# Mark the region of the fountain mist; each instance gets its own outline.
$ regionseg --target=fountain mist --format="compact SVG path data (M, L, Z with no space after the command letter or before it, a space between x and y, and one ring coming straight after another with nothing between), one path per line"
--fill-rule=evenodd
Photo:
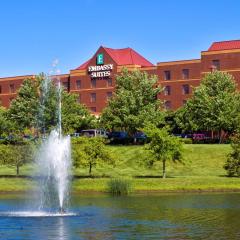
M57 123L54 129L50 133L43 141L40 147L36 158L40 176L39 180L40 196L39 210L49 209L53 210L59 209L62 213L66 209L68 202L69 194L69 190L71 163L71 151L70 136L62 136L61 111L61 85L59 79L55 89L58 101L56 105L57 119ZM49 90L49 85L51 82L47 76L44 80L42 90L42 100L41 115L44 116L44 104L48 100L44 98L50 97L47 91ZM45 125L44 121L41 121L44 127ZM42 132L45 133L45 130Z

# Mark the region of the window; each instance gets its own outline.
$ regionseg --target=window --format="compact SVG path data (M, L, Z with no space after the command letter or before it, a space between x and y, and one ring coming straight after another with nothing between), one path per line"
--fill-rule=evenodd
M167 109L171 109L171 101L165 101L164 104L165 108Z
M182 78L185 79L189 79L189 69L183 69L182 72Z
M96 107L90 107L91 112L96 112Z
M90 101L92 102L96 102L96 93L91 93L90 98L91 96Z
M14 93L15 92L15 88L14 84L10 84L9 89L10 87L10 93Z
M65 90L68 90L68 82L63 82L62 85Z
M96 88L96 79L91 79L91 88Z
M112 96L112 92L107 92L107 100L109 100Z
M212 63L212 71L220 70L220 61L218 60L213 60Z
M76 89L81 89L81 80L76 80Z
M171 78L171 72L169 71L164 71L164 80L170 80Z
M2 86L0 84L0 95L2 92Z
M112 79L110 78L108 79L107 80L107 87L111 87L112 85Z
M165 86L164 90L164 94L165 96L170 95L171 95L171 87L169 86Z
M186 95L190 93L189 85L188 84L184 84L183 86L182 84L182 92L185 96Z

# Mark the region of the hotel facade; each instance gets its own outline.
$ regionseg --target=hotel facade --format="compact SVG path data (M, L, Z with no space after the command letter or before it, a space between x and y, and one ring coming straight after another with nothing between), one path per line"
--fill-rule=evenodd
M58 75L62 85L68 92L77 94L79 98L79 102L87 106L94 115L99 115L107 104L108 99L111 97L115 90L116 82L116 75L120 74L123 68L127 68L130 71L137 69L158 76L158 82L164 89L158 97L163 100L166 108L175 110L182 106L192 94L193 88L199 86L201 80L205 74L215 70L218 70L232 74L240 91L240 40L234 40L232 41L214 42L207 51L202 51L199 59L164 62L160 62L155 65L150 62L131 48L117 49L106 48L101 46L91 58L77 68L69 71L71 73ZM2 106L9 107L13 99L17 96L17 92L25 78L34 78L34 75L26 75L24 76L19 76L0 78L0 101Z

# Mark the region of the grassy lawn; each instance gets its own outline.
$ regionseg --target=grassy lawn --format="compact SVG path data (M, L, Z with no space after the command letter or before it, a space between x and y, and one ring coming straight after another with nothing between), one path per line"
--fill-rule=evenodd
M184 158L183 163L167 163L167 177L194 176L221 176L227 174L223 168L224 163L227 155L231 150L230 145L210 145L190 144L188 145L184 145L184 152L183 154ZM100 176L104 175L111 176L126 176L130 177L134 176L160 176L162 173L162 166L161 162L157 164L151 168L148 168L145 163L145 159L149 158L148 153L143 146L109 146L109 148L113 153L117 160L115 167L109 166L99 166L93 169L93 174ZM88 175L87 169L76 169L73 174L80 175Z
M141 191L178 191L207 190L211 191L224 190L240 190L240 178L229 178L225 176L226 172L223 168L226 156L230 151L230 145L198 145L190 144L184 146L184 159L183 163L167 163L167 179L160 179L162 168L161 163L157 164L151 168L146 167L145 160L149 157L143 146L108 146L109 150L113 153L116 159L116 166L112 166L100 165L93 169L93 175L101 178L80 178L73 181L73 192L88 191L106 191L106 187L108 179L103 176L114 177L124 177L131 178L134 190ZM0 191L19 191L32 189L35 185L33 180L17 178L0 178ZM31 175L33 169L33 165L26 165L20 169L20 173L24 175ZM0 167L0 175L14 175L16 171L12 168ZM88 169L85 168L72 170L75 176L88 176Z

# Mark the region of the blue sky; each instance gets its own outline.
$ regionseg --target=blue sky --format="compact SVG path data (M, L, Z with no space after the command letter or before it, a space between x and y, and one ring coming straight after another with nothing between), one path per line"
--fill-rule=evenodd
M153 63L164 61L199 58L201 50L206 50L213 41L240 39L240 1L222 0L207 1L179 0L165 1L155 0L49 0L0 0L0 77L30 74L36 74L40 72L48 72L54 59L59 59L59 67L62 73L68 73L70 69L76 68L94 54L100 45L116 48L132 47Z

